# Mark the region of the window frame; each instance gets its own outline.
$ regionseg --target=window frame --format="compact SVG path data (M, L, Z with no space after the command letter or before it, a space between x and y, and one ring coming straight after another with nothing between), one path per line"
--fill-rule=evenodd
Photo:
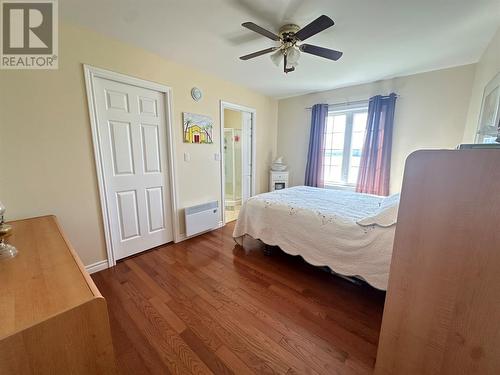
M327 121L329 116L335 116L344 114L346 115L346 119L342 157L341 176L342 182L324 181L325 188L330 188L346 190L354 190L356 183L349 183L348 181L351 158L353 127L353 123L354 115L358 113L368 113L368 102L365 103L361 103L357 105L348 105L330 108L327 115ZM325 171L325 164L323 164L323 174ZM325 147L323 150L324 154L326 150ZM325 127L325 137L327 135ZM326 137L325 142L326 144Z

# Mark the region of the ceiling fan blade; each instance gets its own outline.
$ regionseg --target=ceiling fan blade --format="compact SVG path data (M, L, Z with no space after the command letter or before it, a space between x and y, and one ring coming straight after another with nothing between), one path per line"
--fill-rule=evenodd
M275 41L281 40L279 39L281 38L277 35L259 26L252 22L246 22L242 24L242 26L262 35L266 37Z
M334 25L334 21L326 15L322 15L301 29L296 33L295 32L295 37L300 40L303 41L312 36Z
M277 50L280 47L273 47L269 48L262 50L246 55L240 57L241 60L247 60L263 55Z
M332 60L336 61L341 58L343 54L342 52L330 49L317 46L308 44L303 44L299 47L302 52L303 52L318 56Z

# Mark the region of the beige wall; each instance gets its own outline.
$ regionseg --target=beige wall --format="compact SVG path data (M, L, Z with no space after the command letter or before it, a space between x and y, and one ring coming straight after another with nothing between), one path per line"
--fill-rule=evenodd
M106 258L97 184L82 64L88 64L164 84L173 88L173 123L175 136L179 215L182 219L182 208L188 206L220 198L220 175L219 162L215 161L214 154L219 152L219 99L257 109L256 139L257 147L257 193L267 188L267 169L276 151L277 117L277 101L223 80L165 60L159 56L86 30L63 24L60 31L60 52L59 71L0 71L0 198L8 208L7 216L9 220L39 215L55 214L60 218L63 227L84 263L88 265ZM211 115L215 121L213 145L195 145L182 143L182 128L181 115L183 111ZM190 98L190 88L199 86L205 94L203 100L197 104ZM183 161L183 152L191 153L191 161L187 163Z
M466 125L463 138L463 143L472 143L474 142L478 124L484 89L490 80L500 73L500 28L499 28L480 60L477 64L470 103L468 112Z
M405 159L414 150L422 148L447 148L454 147L461 142L463 134L473 79L475 66L469 65L459 67L419 74L312 94L279 100L278 139L278 155L284 156L289 166L292 185L303 185L309 136L311 111L305 109L317 103L336 103L350 101L363 100L378 94L387 94L393 91L400 95L396 104L391 171L391 192L396 192L400 190Z

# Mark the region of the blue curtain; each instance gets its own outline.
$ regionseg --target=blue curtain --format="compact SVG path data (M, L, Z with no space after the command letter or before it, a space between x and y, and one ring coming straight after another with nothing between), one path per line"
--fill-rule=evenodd
M323 167L324 151L325 131L326 121L328 113L328 104L317 104L312 107L312 111L310 135L305 177L305 185L315 187L324 187L324 176Z
M385 196L389 195L390 168L395 107L397 95L394 92L387 96L378 95L371 98L369 102L366 134L362 152L356 190L358 192Z

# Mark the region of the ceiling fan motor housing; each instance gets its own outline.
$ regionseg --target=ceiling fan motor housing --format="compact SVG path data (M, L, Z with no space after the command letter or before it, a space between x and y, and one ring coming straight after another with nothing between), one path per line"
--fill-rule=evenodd
M279 29L279 35L282 40L286 43L287 42L291 42L295 41L294 34L301 29L300 28L299 26L294 24L286 24Z

